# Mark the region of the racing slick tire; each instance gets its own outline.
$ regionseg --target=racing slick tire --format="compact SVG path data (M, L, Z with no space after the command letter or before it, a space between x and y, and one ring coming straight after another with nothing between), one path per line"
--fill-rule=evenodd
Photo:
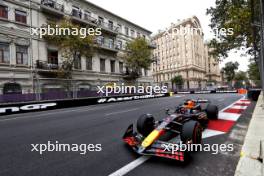
M218 119L218 107L215 105L211 105L209 104L206 109L206 112L208 119Z
M141 134L146 137L147 136L154 130L155 122L155 121L154 117L150 114L144 114L140 116L137 121L137 131Z
M191 142L193 144L200 144L202 140L202 128L199 122L191 120L184 123L182 127L182 132L180 136L183 143L187 144Z

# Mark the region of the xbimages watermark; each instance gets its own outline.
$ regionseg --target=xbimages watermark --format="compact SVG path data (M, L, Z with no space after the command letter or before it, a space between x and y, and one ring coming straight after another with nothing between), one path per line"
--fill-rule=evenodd
M203 34L203 29L198 27L196 28L192 28L186 27L182 25L178 26L180 27L173 27L169 29L166 29L163 35L167 37L171 36L169 37L175 38L177 36L194 35L199 35ZM233 35L234 33L234 29L232 28L223 28L217 29L219 28L215 28L211 31L217 36L222 35L228 36L229 35Z
M172 144L170 143L166 144L162 144L162 148L163 147L165 152L169 152L173 154L175 154L175 152L180 152L178 151L184 152L186 151L191 152L202 151L206 152L210 152L213 154L217 154L220 152L230 152L234 150L234 145L232 144L187 144L181 142L181 141L177 144Z
M168 87L166 86L132 86L124 85L124 83L120 84L122 85L117 85L115 82L113 86L97 86L98 90L97 93L100 94L104 94L107 96L114 93L115 94L146 94L150 95L157 94L163 94L168 92Z
M102 145L100 144L69 144L61 143L58 141L53 142L51 141L46 142L48 143L36 144L31 144L31 152L37 152L41 155L45 153L43 152L77 152L82 155L88 154L86 153L88 152L97 152L102 151Z
M54 35L58 36L67 35L80 36L80 38L85 38L90 35L91 36L98 36L102 35L102 33L101 28L66 28L62 28L57 25L54 26L56 27L53 27L49 25L45 26L47 27L35 28L31 28L30 30L30 34L33 35L40 36L38 37L42 38L47 35L50 36Z

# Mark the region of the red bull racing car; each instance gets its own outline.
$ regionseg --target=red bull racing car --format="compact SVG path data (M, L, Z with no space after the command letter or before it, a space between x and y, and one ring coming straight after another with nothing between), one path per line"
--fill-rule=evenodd
M212 105L209 100L205 100L197 99L199 100L187 99L189 100L185 100L184 103L176 107L175 112L173 113L183 114L185 118L186 119L190 118L191 119L197 121L201 124L203 128L206 128L209 121L209 119L217 119L218 117L218 108L216 105Z
M123 141L127 144L137 153L143 155L149 155L172 159L180 161L186 161L186 151L182 150L183 144L200 144L202 140L202 131L206 126L208 119L216 119L218 114L218 110L217 106L212 105L208 104L206 108L201 108L201 103L208 103L208 101L200 100L187 100L182 104L177 107L174 113L167 112L167 117L157 122L151 114L145 114L139 117L136 126L137 130L134 132L133 124L129 125L123 137Z

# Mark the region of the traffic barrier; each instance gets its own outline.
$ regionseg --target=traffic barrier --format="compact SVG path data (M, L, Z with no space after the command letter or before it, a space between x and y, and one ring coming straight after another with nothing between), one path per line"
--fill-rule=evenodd
M247 96L250 100L257 101L261 91L261 89L251 89L247 92Z
M138 94L134 95L121 95L109 97L93 97L74 99L51 100L43 101L35 102L37 101L29 102L16 103L4 104L0 105L0 116L3 115L18 113L22 113L36 111L40 111L52 109L58 109L72 107L85 106L105 103L109 103L127 101L137 100L144 99L155 98L172 96L175 94L198 94L231 93L238 93L238 90L224 91L196 91L193 90L189 91L185 91L171 92L162 94L152 95L142 95ZM254 93L254 95L252 94L253 97L256 97Z
M144 95L140 94L132 95L126 95L107 97L92 97L88 98L72 99L54 100L35 102L26 102L20 103L4 104L0 105L0 116L3 115L13 114L18 113L23 113L35 111L40 111L54 109L58 109L71 107L86 106L99 104L108 103L119 102L137 100L147 99L154 98L165 97L170 96L170 93L163 93L165 94Z
M247 90L242 88L240 89L238 89L238 94L247 94Z
M206 90L196 91L192 90L190 91L176 91L173 93L178 94L206 94L221 93L238 93L238 90L234 90L226 91L222 90L224 91L218 90Z

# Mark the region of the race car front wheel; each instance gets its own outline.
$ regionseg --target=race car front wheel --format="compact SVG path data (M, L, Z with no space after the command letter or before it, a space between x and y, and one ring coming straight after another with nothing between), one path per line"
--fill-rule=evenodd
M182 129L181 138L182 142L186 144L190 143L195 144L200 144L202 139L202 128L199 122L190 120L192 121L188 121L183 124Z
M218 117L218 107L214 105L211 105L209 104L206 109L206 113L208 118L211 119L217 119Z
M137 131L141 134L146 137L147 136L154 130L155 122L155 121L154 117L150 114L144 114L140 116L137 121Z

